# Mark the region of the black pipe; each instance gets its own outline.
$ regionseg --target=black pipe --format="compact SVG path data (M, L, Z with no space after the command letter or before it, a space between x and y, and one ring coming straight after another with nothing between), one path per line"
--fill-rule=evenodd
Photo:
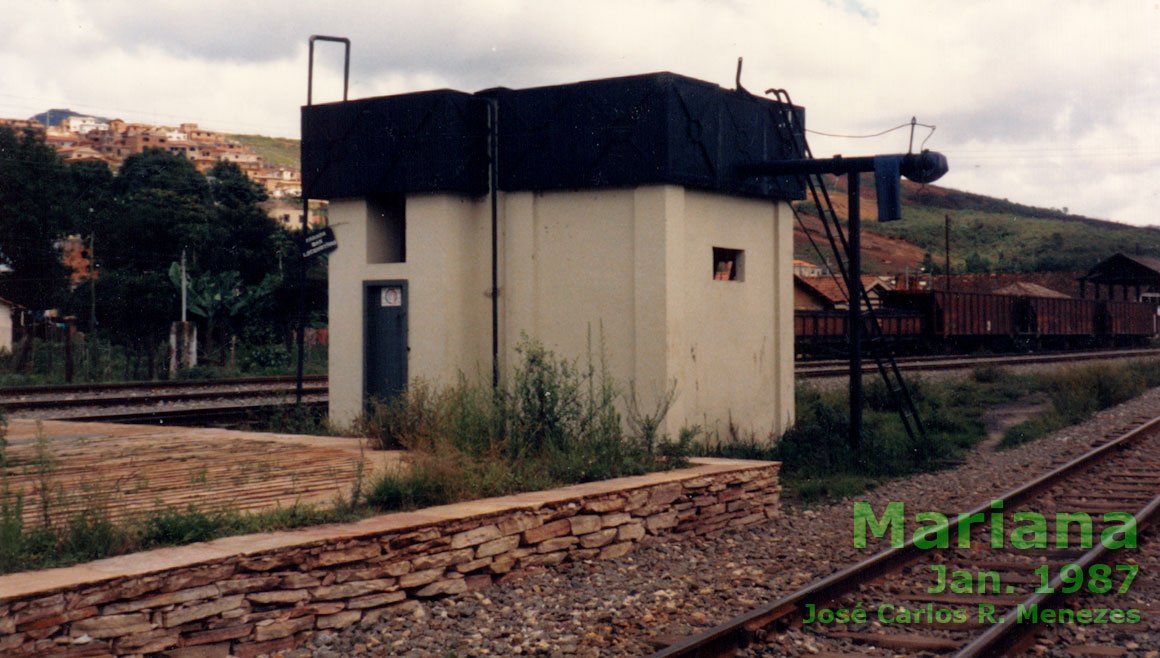
M309 228L309 216L311 192L304 184L302 192L304 211L301 232L296 242L299 248L300 264L298 275L298 288L296 346L297 353L295 398L297 407L301 407L303 395L304 358L304 333L306 318L305 299L308 263L305 254L305 238ZM348 100L349 67L351 42L348 38L317 35L311 35L309 39L307 106L312 106L313 69L314 57L314 44L316 40L343 43L344 47L343 103Z
M925 151L920 154L903 154L891 156L870 156L848 157L837 156L829 159L788 160L748 164L738 166L736 172L738 176L776 176L787 175L846 174L875 171L875 160L884 157L898 158L900 174L915 182L922 183L930 183L938 179L948 171L946 158L939 152Z
M348 38L319 35L311 35L308 41L309 46L308 53L308 93L307 106L312 106L313 69L314 53L314 45L315 41L326 41L340 43L344 44L344 77L343 102L347 101L351 42Z
M492 379L493 389L499 386L499 353L498 298L499 294L498 281L498 257L497 234L498 212L497 208L498 180L498 100L494 99L487 99L489 124L489 183L491 222L491 287L490 291L492 319Z
M847 296L849 305L848 320L850 347L849 382L850 419L849 442L856 451L860 448L861 438L863 397L862 382L862 324L860 268L860 173L851 173L847 175L848 198L848 224L847 231L848 243Z

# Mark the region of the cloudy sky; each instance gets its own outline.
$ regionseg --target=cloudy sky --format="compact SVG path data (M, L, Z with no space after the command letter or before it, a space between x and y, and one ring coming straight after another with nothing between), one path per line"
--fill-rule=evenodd
M938 129L919 130L916 141L948 155L951 169L941 185L1127 223L1160 225L1160 1L1003 0L892 1L858 0L587 0L578 3L543 0L316 1L188 0L7 0L0 35L0 117L25 118L49 108L67 108L104 117L163 124L191 121L221 131L298 137L298 107L306 101L307 38L312 34L345 36L353 40L349 96L356 98L448 87L470 92L494 86L523 87L667 70L733 87L737 56L745 57L742 84L757 94L771 87L786 88L807 111L807 128L833 134L864 136L917 119ZM903 152L908 148L909 130L899 130L871 140L809 136L815 155ZM341 45L319 44L314 102L341 99Z

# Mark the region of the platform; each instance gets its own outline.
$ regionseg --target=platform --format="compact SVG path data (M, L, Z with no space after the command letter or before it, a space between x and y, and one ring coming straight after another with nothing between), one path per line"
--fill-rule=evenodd
M24 518L28 523L39 523L44 513L42 489L48 492L48 514L54 522L86 510L98 511L115 520L171 506L183 508L192 504L205 511L228 509L251 511L302 504L327 505L341 496L349 497L362 459L364 483L372 473L399 462L402 453L360 450L360 439L195 428L13 419L8 426L7 483L11 493L23 492ZM37 441L38 431L45 439Z

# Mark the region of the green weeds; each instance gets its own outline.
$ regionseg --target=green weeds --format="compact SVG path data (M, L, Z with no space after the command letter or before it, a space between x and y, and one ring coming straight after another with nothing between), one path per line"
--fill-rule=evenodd
M810 385L799 385L796 394L797 418L795 425L770 447L752 437L731 436L711 442L708 454L782 461L783 480L804 502L853 495L890 478L939 469L958 463L966 453L986 436L982 415L986 407L1022 397L1029 392L1030 379L999 371L983 370L968 380L931 382L916 378L908 378L908 387L925 429L925 438L911 439L901 424L887 390L881 381L867 381L861 446L856 449L849 443L849 399L844 391L821 391Z
M795 426L770 448L769 442L733 435L713 441L705 454L782 461L783 482L805 502L854 495L888 479L944 468L959 463L987 434L981 417L988 407L1025 398L1034 393L1045 392L1052 402L1052 410L1008 429L998 447L1007 448L1045 436L1057 430L1087 420L1094 412L1119 404L1160 385L1160 360L1133 363L1128 368L1100 365L1073 368L1059 374L1019 375L994 367L977 368L967 380L927 381L913 377L907 382L926 432L925 439L911 440L902 427L888 393L880 381L866 383L862 446L856 450L848 442L849 418L848 399L844 391L821 391L807 384L797 387L797 420Z
M497 388L472 382L462 375L454 385L438 389L427 382L415 382L392 402L375 404L363 423L365 431L382 449L408 449L410 465L382 476L370 490L368 501L385 509L399 509L605 479L684 466L697 430L686 427L675 441L659 433L660 425L676 397L675 384L659 395L654 405L644 410L633 386L623 387L610 377L602 354L593 359L591 352L585 363L556 357L539 343L525 339L517 349L519 360L512 373L509 385Z
M1160 385L1160 359L1132 363L1126 368L1101 364L1071 368L1057 375L1039 377L1039 389L1047 391L1052 408L1041 415L1009 428L1001 439L999 447L1005 449L1038 439L1064 427L1084 422L1098 412L1134 398L1146 390Z

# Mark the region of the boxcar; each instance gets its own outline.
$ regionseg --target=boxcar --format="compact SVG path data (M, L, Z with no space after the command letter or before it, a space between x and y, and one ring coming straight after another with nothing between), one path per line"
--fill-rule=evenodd
M1019 334L1039 338L1094 336L1096 332L1096 321L1099 302L1095 300L1064 298L1032 297L1021 297L1019 302L1025 309L1020 313Z
M1014 297L982 293L943 291L921 292L895 291L883 294L884 303L892 308L916 311L922 313L926 322L925 331L928 336L936 338L985 337L1012 336L1014 332L1013 317Z
M1157 308L1154 304L1138 302L1107 300L1104 307L1104 332L1116 342L1125 342L1125 340L1149 338L1157 334Z
M820 356L826 354L845 354L848 346L847 334L848 312L843 310L798 310L794 314L795 350L798 355ZM909 344L915 342L923 335L924 319L921 313L888 309L875 309L875 315L883 335L898 348L909 349ZM869 340L874 334L870 325L870 319L866 318L865 337Z

